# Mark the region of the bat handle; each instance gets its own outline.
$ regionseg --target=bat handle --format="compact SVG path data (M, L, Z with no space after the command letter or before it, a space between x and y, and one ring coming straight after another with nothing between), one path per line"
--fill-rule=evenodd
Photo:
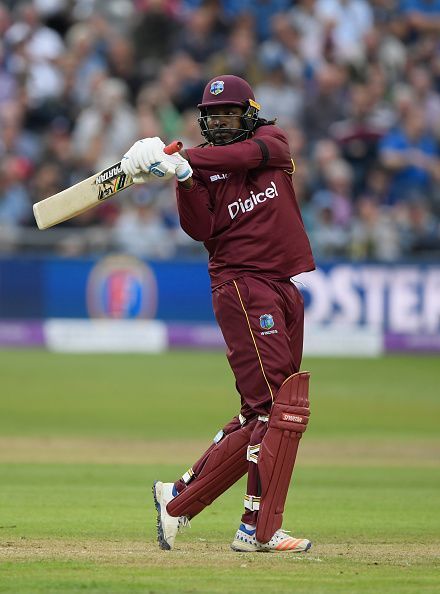
M180 151L183 147L183 143L180 141L176 140L167 145L163 150L165 154L171 155L175 153Z

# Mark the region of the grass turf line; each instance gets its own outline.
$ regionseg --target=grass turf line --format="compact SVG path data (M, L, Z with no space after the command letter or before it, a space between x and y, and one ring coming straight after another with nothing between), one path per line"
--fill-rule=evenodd
M232 374L222 353L173 352L156 356L132 355L76 355L52 354L42 351L3 351L0 358L0 376L2 380L0 406L0 436L82 436L158 440L208 439L239 410ZM400 357L396 356L377 359L306 359L302 368L312 371L310 396L312 415L307 438L359 437L418 439L437 438L440 403L438 396L438 357Z
M312 423L304 441L286 511L285 526L315 541L311 554L302 557L234 554L228 548L238 521L244 489L243 480L193 522L193 529L180 537L175 552L159 552L154 542L154 514L149 485L156 477L171 481L192 461L185 447L163 453L160 465L142 463L143 452L151 438L158 448L161 440L185 444L190 439L202 442L237 411L231 375L221 354L172 353L158 357L67 356L25 351L1 353L0 444L22 444L20 463L9 453L0 458L0 592L17 594L112 593L233 593L251 589L256 592L355 593L385 591L397 594L437 592L439 545L438 502L439 485L435 454L438 450L437 359L397 357L375 360L333 360L311 359L304 364L312 370ZM71 439L66 449L47 454L39 463L32 444L40 443L40 454L67 439ZM68 447L75 451L75 444L82 445L82 464L67 455ZM101 452L95 463L87 463L87 446L92 460L98 444L108 449L107 457ZM124 459L113 465L112 452L118 451L118 443L124 446ZM417 464L425 452L425 464Z

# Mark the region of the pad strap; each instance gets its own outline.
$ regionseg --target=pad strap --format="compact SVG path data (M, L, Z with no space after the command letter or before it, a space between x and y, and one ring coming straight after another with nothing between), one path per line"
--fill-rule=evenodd
M187 484L191 481L194 476L194 472L192 468L189 468L187 472L185 472L181 479L182 480Z
M260 449L260 444L255 444L257 445L249 445L247 449L247 460L256 464L258 463L258 457Z
M252 511L258 511L260 507L260 497L246 494L244 498L244 507L249 510Z

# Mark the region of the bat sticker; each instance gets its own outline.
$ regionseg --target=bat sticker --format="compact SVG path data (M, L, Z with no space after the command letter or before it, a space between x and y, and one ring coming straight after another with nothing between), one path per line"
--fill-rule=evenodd
M123 173L117 177L113 178L109 178L105 181L98 183L98 179L96 183L99 185L98 194L98 200L102 201L108 198L118 192L124 188L126 184L127 178L126 174ZM101 178L103 174L111 170L106 171L98 177Z
M96 178L96 184L99 185L107 181L109 181L123 173L120 161L119 163L101 172Z

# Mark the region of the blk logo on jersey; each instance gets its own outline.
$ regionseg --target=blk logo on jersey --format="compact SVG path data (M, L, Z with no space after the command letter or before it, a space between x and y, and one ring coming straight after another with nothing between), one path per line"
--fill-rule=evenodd
M210 176L210 181L212 182L224 180L228 178L230 174L226 173L221 173L223 174L217 174Z
M228 204L228 209L231 219L234 219L240 212L244 213L252 211L257 205L264 203L269 199L272 199L279 196L276 185L273 181L271 181L269 187L263 191L256 194L252 191L249 197L243 200L240 198L236 201Z
M224 91L224 81L218 80L212 83L210 87L210 93L214 95L218 95Z
M273 329L275 323L271 314L264 314L259 317L260 327L265 331L261 332L262 337L263 336L272 334L276 334L279 332L275 329Z

